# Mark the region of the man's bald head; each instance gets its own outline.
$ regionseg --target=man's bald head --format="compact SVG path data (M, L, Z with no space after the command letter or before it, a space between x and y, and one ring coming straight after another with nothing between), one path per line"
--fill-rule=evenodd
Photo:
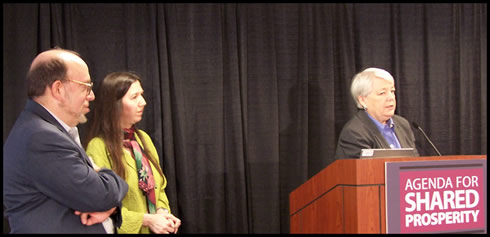
M27 75L27 81L28 97L32 99L33 98L43 95L46 87L51 85L55 81L59 80L63 81L66 77L69 65L73 63L80 63L85 64L83 60L80 58L79 54L73 51L58 48L45 51L39 54L33 61Z

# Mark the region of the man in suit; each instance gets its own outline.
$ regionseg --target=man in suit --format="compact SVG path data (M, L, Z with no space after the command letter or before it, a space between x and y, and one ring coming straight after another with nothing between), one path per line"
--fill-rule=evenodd
M27 75L28 100L12 129L4 145L3 162L3 193L5 213L10 225L11 233L110 233L114 231L114 225L119 226L122 222L119 209L129 187L124 180L108 169L102 169L93 165L80 143L76 124L86 122L85 114L89 112L89 102L95 99L92 88L88 67L76 52L57 48L42 52L33 61Z
M376 68L369 68L356 75L353 79L351 86L351 94L356 103L359 110L344 126L338 139L335 157L336 159L347 158L360 158L362 149L392 148L390 149L403 148L414 148L414 152L418 157L418 152L416 148L414 135L409 123L405 118L394 114L396 107L395 91L394 80L390 73L382 69Z

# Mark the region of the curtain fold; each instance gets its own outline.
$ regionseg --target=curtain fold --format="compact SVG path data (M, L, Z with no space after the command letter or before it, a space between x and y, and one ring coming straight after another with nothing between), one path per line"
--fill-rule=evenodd
M25 74L36 54L56 45L79 52L87 63L96 88L107 73L120 70L134 71L141 76L147 106L142 121L137 125L151 136L160 156L161 165L168 181L167 192L173 213L182 220L181 233L289 233L289 193L324 168L333 161L338 136L343 126L357 110L349 90L351 78L358 72L368 67L379 67L391 72L395 79L397 102L396 113L420 124L443 155L486 154L487 74L487 4L254 4L225 3L221 4L66 4L3 4L4 49L3 54L3 133L4 141L26 101ZM436 155L419 131L414 130L419 151L423 156ZM80 125L80 134L84 135L85 125Z

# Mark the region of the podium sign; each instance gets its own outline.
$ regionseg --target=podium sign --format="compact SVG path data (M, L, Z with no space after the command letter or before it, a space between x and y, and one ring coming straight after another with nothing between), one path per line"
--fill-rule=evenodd
M428 161L398 162L385 162L385 169L386 226L386 233L460 233L464 232L487 233L486 223L487 219L486 211L487 207L486 199L487 186L486 167L486 158L476 160L450 160Z

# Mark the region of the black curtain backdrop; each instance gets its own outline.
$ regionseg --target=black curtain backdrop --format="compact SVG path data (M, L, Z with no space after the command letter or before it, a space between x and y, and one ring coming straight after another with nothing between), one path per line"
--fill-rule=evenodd
M174 214L182 219L181 233L289 233L289 193L333 161L337 139L342 127L357 110L349 91L350 82L355 73L370 66L388 70L395 78L398 114L421 125L443 155L487 154L487 4L240 4L236 3L202 4L3 4L3 142L26 101L25 76L32 60L38 53L56 45L78 51L87 63L96 88L106 74L118 70L132 70L142 75L147 106L139 127L148 132L157 147L168 182L167 191ZM420 133L414 129L419 151L423 156L436 155ZM80 132L84 135L84 125L80 125Z

